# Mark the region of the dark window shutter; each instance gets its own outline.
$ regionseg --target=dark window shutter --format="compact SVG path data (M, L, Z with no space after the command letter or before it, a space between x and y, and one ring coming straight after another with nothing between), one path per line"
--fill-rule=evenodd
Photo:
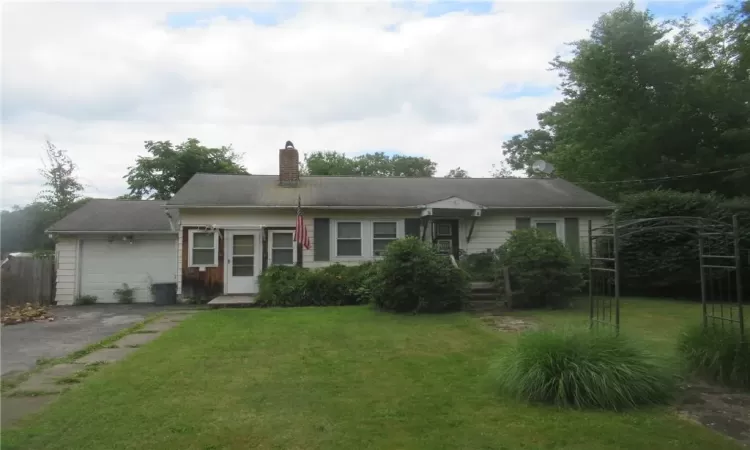
M405 221L405 236L411 236L420 237L420 218L406 218Z
M314 248L314 261L330 261L330 219L326 218L314 218L314 228L313 230L314 240L313 244Z
M531 219L527 217L517 217L516 220L516 229L530 228L531 226Z
M580 253L580 240L579 219L575 217L573 218L564 218L565 234L564 232L566 245L574 254Z

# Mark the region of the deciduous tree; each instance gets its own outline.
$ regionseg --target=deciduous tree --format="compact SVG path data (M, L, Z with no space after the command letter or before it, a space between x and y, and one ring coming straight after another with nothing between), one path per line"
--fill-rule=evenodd
M231 147L224 146L216 148L201 145L199 140L192 138L175 146L169 141L145 141L145 148L150 155L138 157L136 165L128 168L128 173L125 177L130 190L129 198L142 198L166 200L170 198L196 173L210 173L247 174L246 168L241 164L241 155L234 152Z

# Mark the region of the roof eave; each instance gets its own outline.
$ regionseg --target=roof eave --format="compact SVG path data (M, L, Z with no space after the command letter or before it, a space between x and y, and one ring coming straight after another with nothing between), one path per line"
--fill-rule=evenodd
M102 231L104 230L45 230L45 233L50 234L177 234L177 231L167 230L158 231L128 230Z
M551 210L614 210L616 205L604 206L567 206L482 206L482 209L495 210L538 210L542 209ZM217 209L218 208L243 209L296 209L297 205L283 206L270 205L266 206L254 205L203 205L181 204L166 205L173 208ZM302 207L312 209L371 210L386 209L390 210L395 209L411 209L418 210L427 207L427 205L401 206L336 206L314 205L304 205L303 203Z

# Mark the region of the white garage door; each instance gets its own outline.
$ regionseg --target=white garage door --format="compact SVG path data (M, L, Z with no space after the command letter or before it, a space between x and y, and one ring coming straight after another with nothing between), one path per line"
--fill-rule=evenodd
M131 244L118 239L113 241L88 239L83 240L81 258L81 294L97 296L97 303L107 303L118 302L113 293L125 283L135 290L135 302L152 302L150 287L151 283L168 282L176 282L177 257L175 236L161 237L136 237Z

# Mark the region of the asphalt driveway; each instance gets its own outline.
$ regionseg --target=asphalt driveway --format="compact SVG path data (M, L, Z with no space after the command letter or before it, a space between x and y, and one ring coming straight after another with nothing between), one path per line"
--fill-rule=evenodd
M56 319L51 322L33 322L3 326L0 338L1 356L0 367L2 375L26 371L34 367L38 359L61 357L105 338L144 319L149 315L176 307L159 307L149 304L115 305L69 306L51 307L50 311Z

